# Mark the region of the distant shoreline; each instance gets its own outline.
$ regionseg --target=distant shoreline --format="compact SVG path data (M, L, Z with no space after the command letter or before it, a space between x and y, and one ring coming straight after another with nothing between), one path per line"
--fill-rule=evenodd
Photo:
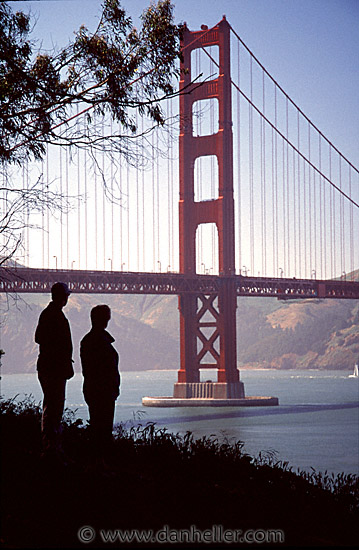
M240 371L272 371L276 372L285 371L302 371L300 372L306 371L327 372L340 371L344 373L352 373L352 367L331 369L327 368L283 368L270 367L254 366L239 366L238 369ZM133 369L121 369L120 367L121 372L131 373L136 372L178 372L178 369L143 369L139 370ZM37 374L36 370L32 371L19 371L11 372L2 370L1 376L8 375L35 375ZM75 374L81 374L81 370L75 370ZM202 369L208 371L213 369Z

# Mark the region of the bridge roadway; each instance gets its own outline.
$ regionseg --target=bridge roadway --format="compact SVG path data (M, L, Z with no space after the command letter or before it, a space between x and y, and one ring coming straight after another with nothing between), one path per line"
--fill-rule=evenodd
M73 293L96 294L159 294L163 295L200 294L210 295L219 293L223 285L235 285L237 296L268 297L274 297L281 299L328 298L343 299L359 299L359 282L342 280L317 280L311 279L252 277L237 275L229 277L210 275L189 275L172 272L162 273L111 271L66 270L50 270L26 268L22 267L8 268L1 267L0 272L0 292L11 293L49 293L52 285L57 281L66 282Z

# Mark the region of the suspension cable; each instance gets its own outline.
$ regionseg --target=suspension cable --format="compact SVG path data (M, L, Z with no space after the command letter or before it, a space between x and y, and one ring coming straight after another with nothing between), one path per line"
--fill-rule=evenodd
M284 95L288 100L299 112L306 120L320 135L351 167L353 169L359 174L359 169L354 166L333 144L316 126L305 114L283 89L267 70L253 53L243 41L236 32L230 24L230 29L236 37L241 43L252 57L265 73L273 82Z
M308 160L304 154L299 151L297 147L289 140L285 136L260 110L248 97L238 86L231 78L231 83L237 90L246 100L258 113L277 134L299 155L300 155L305 162L312 168L331 185L342 195L354 205L359 208L359 203L356 202L343 191L326 176L314 165ZM331 145L333 149L337 151L342 158L357 172L359 173L359 170L348 161L335 147ZM206 55L210 57L219 69L219 65L210 55L204 48L202 48ZM324 139L326 139L324 135L321 134ZM315 129L319 132L319 130Z

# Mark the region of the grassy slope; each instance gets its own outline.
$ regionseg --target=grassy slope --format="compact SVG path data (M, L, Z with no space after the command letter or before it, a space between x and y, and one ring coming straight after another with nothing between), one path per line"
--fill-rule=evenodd
M218 524L231 529L282 529L285 533L285 546L301 546L354 545L357 541L359 483L355 476L339 476L335 479L317 474L294 473L284 464L276 464L269 456L265 459L254 459L243 452L241 444L231 445L206 438L194 440L190 434L184 437L174 436L151 425L127 431L123 429L118 431L110 459L110 470L93 469L89 464L88 428L81 426L70 414L65 421L63 436L65 450L74 463L67 466L45 463L40 458L39 409L32 403L16 405L11 402L1 402L3 504L2 509L2 534L4 547L29 548L64 548L83 547L75 535L81 526L90 525L96 529L119 528L160 529L165 525L175 528L189 528L193 525L202 530ZM89 548L106 547L98 539Z

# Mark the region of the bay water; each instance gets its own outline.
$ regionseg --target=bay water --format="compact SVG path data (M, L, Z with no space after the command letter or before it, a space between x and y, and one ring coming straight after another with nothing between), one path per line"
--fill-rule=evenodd
M359 379L349 377L350 372L309 370L302 371L294 370L280 371L256 369L241 371L241 379L244 383L246 395L275 396L279 398L279 407L242 407L154 408L144 407L141 401L143 396L171 396L177 377L177 370L129 372L122 372L121 395L116 404L115 423L124 423L129 426L154 422L160 429L165 427L171 432L183 434L189 430L197 437L214 435L220 440L244 441L244 451L256 456L261 452L276 452L277 460L286 461L295 469L325 471L336 474L341 472L359 474ZM29 374L13 374L1 375L1 395L5 398L15 398L21 400L30 395L39 403L42 398L42 393L35 373ZM75 411L77 417L87 421L88 411L82 392L82 374L77 374L67 384L66 406ZM202 380L213 379L213 371L202 372Z

